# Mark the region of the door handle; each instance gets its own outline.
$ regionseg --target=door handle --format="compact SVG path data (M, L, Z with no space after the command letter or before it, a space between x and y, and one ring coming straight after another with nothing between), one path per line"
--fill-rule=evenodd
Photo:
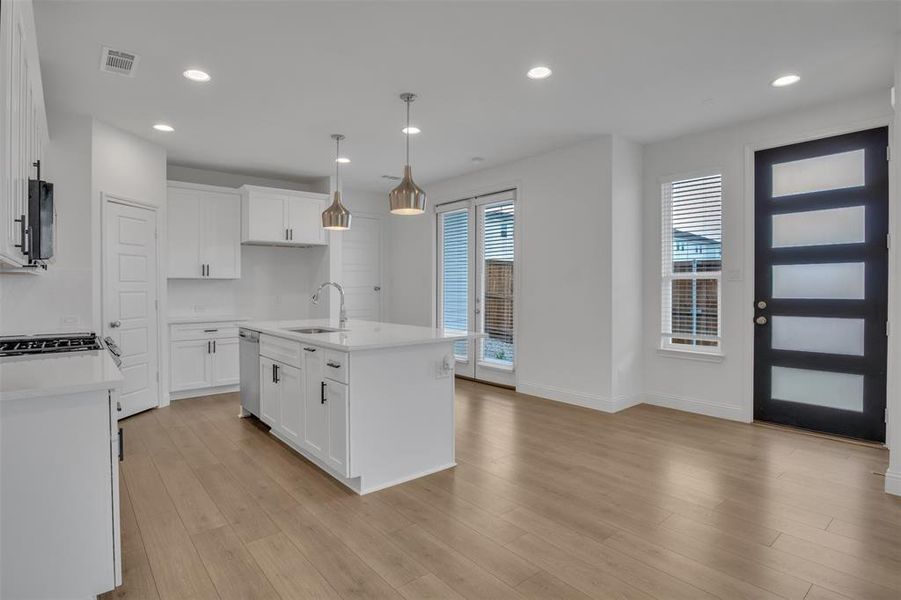
M321 382L321 404L325 404L327 400L325 394L326 387L326 383L324 382L325 381Z
M121 326L121 322L120 320L110 321L109 326L112 328L117 328Z

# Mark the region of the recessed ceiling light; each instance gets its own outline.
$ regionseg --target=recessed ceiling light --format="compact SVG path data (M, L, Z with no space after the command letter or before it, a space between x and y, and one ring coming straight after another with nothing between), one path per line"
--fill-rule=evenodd
M551 68L544 66L536 66L531 68L527 72L527 77L531 79L545 79L551 76L552 72Z
M154 125L153 124L153 128L158 131L165 132L174 132L174 128L170 125L163 123L158 123Z
M188 79L192 81L199 82L207 82L211 80L211 76L207 73L201 70L195 69L189 69L183 72L183 76Z
M410 126L402 129L402 133L410 135L415 135L421 133L421 129L415 126Z
M791 85L800 81L800 77L796 74L787 74L779 77L775 79L771 82L771 86L776 87L783 87Z
M351 162L351 161L352 160L347 157L338 157L337 159L336 157L336 162L342 164L347 164Z

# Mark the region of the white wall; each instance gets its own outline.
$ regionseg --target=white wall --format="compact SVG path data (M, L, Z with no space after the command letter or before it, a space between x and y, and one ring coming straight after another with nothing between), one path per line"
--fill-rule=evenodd
M652 403L737 420L750 420L752 413L751 357L753 349L752 311L753 295L753 199L749 187L753 174L746 170L751 150L779 145L887 124L891 117L888 90L835 103L646 145L644 149L644 256L643 260L644 296L645 401ZM724 356L720 362L692 360L658 352L660 315L659 256L660 180L671 176L688 175L711 169L723 174L723 282L722 331Z
M612 136L612 181L610 230L611 298L611 360L612 386L611 397L616 407L621 408L640 402L642 387L642 331L643 327L642 316L642 149L640 145L618 136Z
M517 343L516 386L522 392L613 411L620 399L613 389L611 354L613 349L611 319L613 308L611 235L614 147L625 169L617 191L619 212L636 215L640 149L624 140L616 147L611 136L604 136L579 144L426 186L431 205L514 187L518 188L517 217L520 223L517 268L520 272L517 299ZM435 309L435 215L390 218L390 282L393 298L388 321L432 325ZM623 360L622 390L631 395L638 379L641 352L635 347ZM638 229L620 235L637 239L641 233ZM638 319L630 318L628 328L634 328ZM632 293L640 293L640 286L632 285ZM631 298L632 304L640 304L640 298Z
M92 330L94 326L92 275L91 155L92 121L91 117L66 114L50 114L51 138L46 150L42 176L54 184L55 226L55 257L50 262L49 269L36 275L24 274L0 274L0 335Z
M896 242L891 245L889 256L889 320L893 325L888 344L888 364L897 367L888 369L887 418L887 444L891 448L889 466L886 472L885 488L886 492L901 496L901 374L897 368L901 354L901 338L898 334L899 329L896 324L901 323L901 280L890 275L898 272L898 266L901 262L901 244ZM901 181L901 161L894 158L890 166L890 234L892 240L901 240ZM901 145L901 108L896 100L892 122L891 143L895 157ZM901 90L901 33L895 38L895 68L894 75L895 91Z

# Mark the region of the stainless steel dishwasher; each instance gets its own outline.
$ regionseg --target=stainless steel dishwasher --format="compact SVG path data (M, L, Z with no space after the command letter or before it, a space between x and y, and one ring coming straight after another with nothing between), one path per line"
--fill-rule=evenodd
M240 389L240 396L243 412L252 414L259 417L260 407L259 350L259 333L242 327L239 331Z

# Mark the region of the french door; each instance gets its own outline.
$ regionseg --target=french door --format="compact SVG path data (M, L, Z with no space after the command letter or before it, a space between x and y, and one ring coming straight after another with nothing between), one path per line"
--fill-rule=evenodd
M882 442L885 438L887 334L888 128L880 128L755 152L755 225L756 229L754 386L755 418L829 433Z
M438 206L437 231L438 261L437 276L438 304L437 311L439 327L468 330L484 334L481 338L457 342L454 349L457 375L512 386L515 382L514 280L516 248L515 233L515 191L511 190Z

